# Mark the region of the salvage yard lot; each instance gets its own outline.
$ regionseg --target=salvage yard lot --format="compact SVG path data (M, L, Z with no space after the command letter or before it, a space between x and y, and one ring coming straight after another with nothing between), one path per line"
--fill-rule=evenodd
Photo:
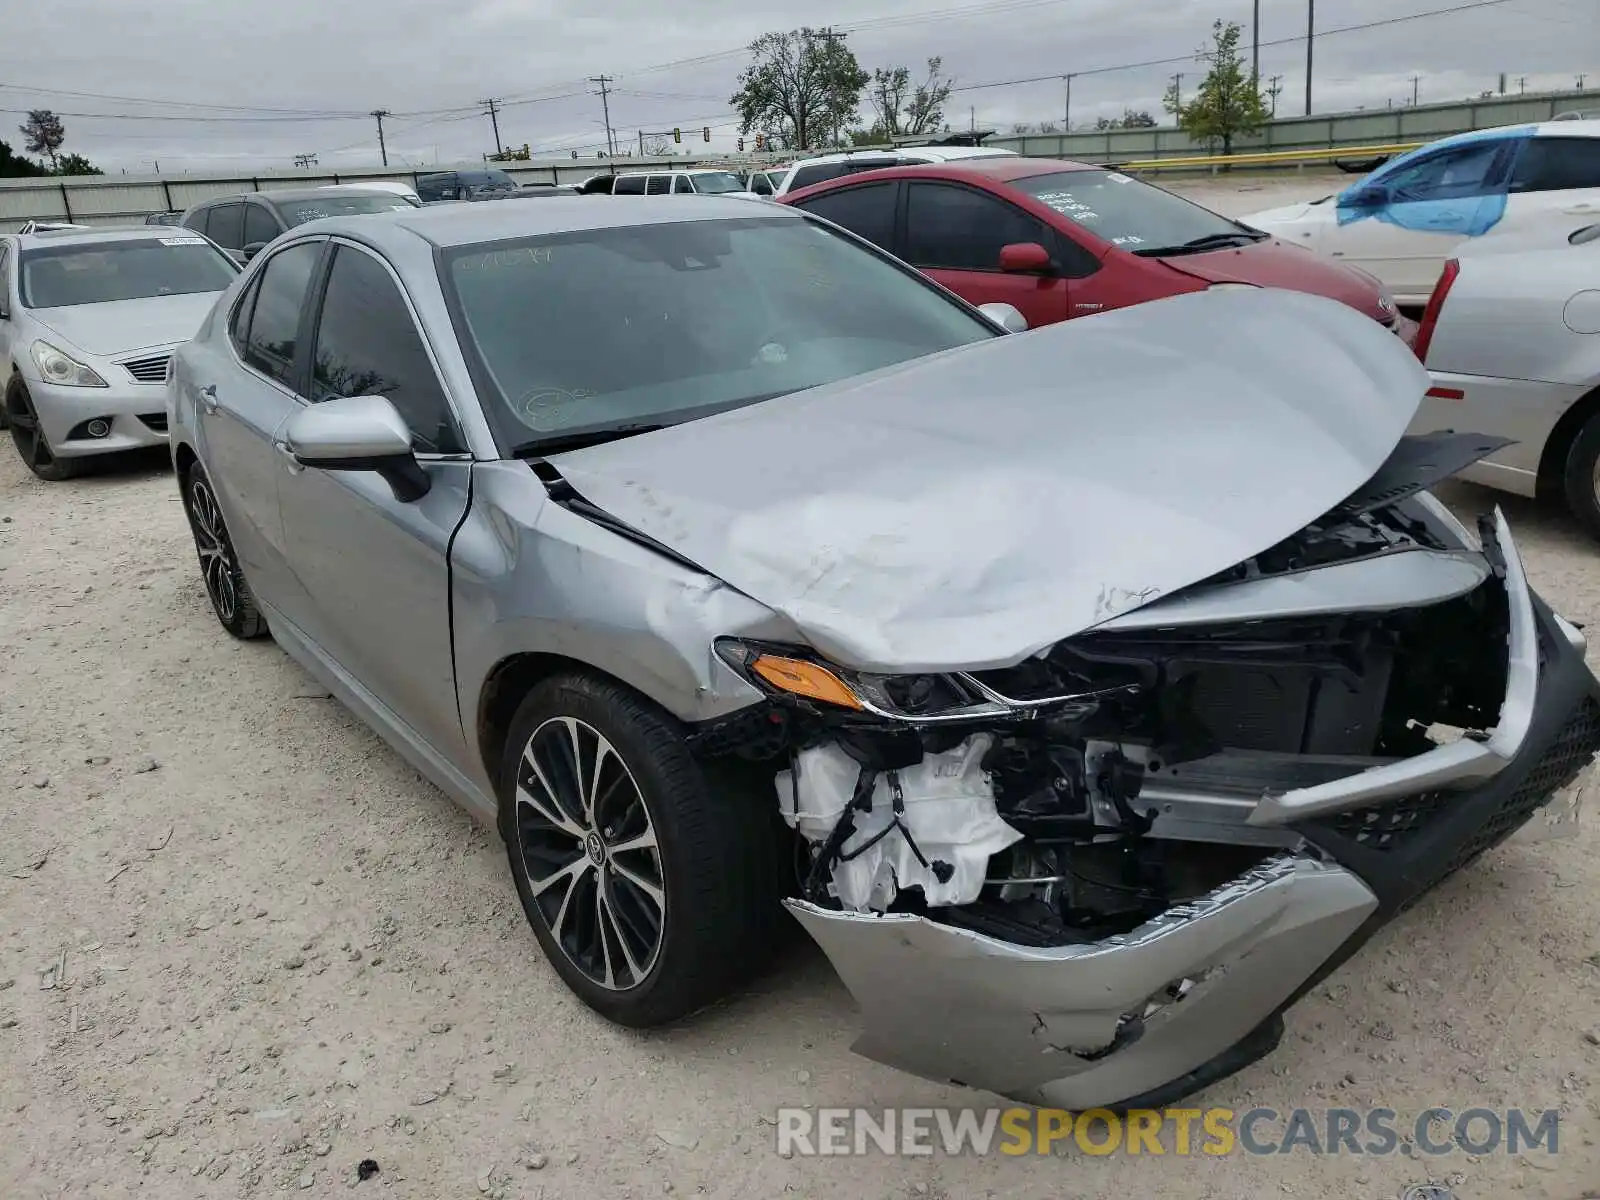
M1173 1159L1136 1157L782 1159L770 1120L779 1106L990 1105L994 1098L917 1080L852 1056L853 1006L821 954L800 940L752 991L678 1028L643 1036L606 1025L582 1006L543 961L516 901L497 838L469 821L268 641L238 644L218 629L203 592L175 484L158 457L57 486L37 482L6 448L0 459L0 1003L0 1197L198 1197L277 1194L419 1197L774 1196L930 1197L1395 1197L1406 1184L1449 1180L1459 1200L1520 1196L1574 1199L1600 1180L1600 815L1571 842L1499 850L1434 893L1292 1011L1280 1051L1190 1103L1236 1109L1382 1105L1410 1115L1430 1106L1561 1109L1560 1153L1519 1157ZM1575 622L1600 622L1600 553L1564 516L1501 497L1542 595ZM1496 502L1487 492L1458 486L1446 496L1465 515ZM356 1185L361 1159L380 1173Z

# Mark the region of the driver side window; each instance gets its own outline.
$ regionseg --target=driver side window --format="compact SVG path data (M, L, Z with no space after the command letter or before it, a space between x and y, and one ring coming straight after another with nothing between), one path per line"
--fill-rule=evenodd
M421 452L454 453L464 449L444 393L410 310L389 271L374 256L346 245L339 245L330 270L314 344L311 399L318 403L341 397L381 395L389 399L412 432L415 448Z
M1396 202L1469 198L1485 194L1493 189L1497 173L1495 169L1504 142L1492 140L1451 149L1399 170L1383 182Z

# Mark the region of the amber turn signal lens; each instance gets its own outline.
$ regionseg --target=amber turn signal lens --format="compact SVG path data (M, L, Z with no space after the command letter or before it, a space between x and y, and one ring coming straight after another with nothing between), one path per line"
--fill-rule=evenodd
M760 654L748 667L752 672L777 689L796 695L859 711L863 706L846 684L825 668L805 660Z

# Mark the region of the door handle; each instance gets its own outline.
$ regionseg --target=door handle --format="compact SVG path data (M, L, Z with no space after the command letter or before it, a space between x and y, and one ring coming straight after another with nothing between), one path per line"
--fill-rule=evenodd
M198 393L207 412L215 413L218 408L217 394L215 385L208 384L199 388Z

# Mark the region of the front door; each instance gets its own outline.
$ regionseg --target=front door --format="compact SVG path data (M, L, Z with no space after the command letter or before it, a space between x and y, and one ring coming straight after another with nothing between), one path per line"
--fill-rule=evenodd
M1544 136L1527 139L1511 169L1505 226L1509 229L1525 229L1556 221L1564 231L1576 228L1587 222L1600 222L1600 137Z
M198 415L197 437L238 555L256 592L270 605L280 604L286 587L282 530L278 515L276 452L273 447L277 430L296 409L295 368L307 291L326 243L320 239L296 243L272 255L239 298L229 318L229 342L236 361L227 361L228 349L214 341L205 344L217 349L193 356L194 369L179 385L192 391L193 409Z
M1485 138L1418 155L1412 162L1397 163L1392 170L1383 170L1337 197L1333 222L1323 229L1316 248L1332 257L1376 275L1406 304L1427 298L1451 252L1468 237L1480 236L1502 222L1507 206L1505 179L1510 157L1519 143L1507 138ZM1379 201L1365 202L1373 186L1382 192Z
M278 498L290 566L300 586L290 620L375 698L437 750L458 761L465 744L456 700L449 604L448 546L468 507L471 461L411 308L394 275L372 252L341 242L333 252L311 354L310 403L363 394L387 396L410 427L415 448L433 486L421 500L403 504L376 472L308 469L279 453Z
M1073 314L1069 301L1070 281L1058 270L1036 274L1001 271L999 264L1001 247L1017 243L1038 243L1060 259L1055 231L1018 207L986 192L956 184L911 180L906 186L905 212L900 256L972 304L1007 303L1019 309L1031 329L1064 320Z

